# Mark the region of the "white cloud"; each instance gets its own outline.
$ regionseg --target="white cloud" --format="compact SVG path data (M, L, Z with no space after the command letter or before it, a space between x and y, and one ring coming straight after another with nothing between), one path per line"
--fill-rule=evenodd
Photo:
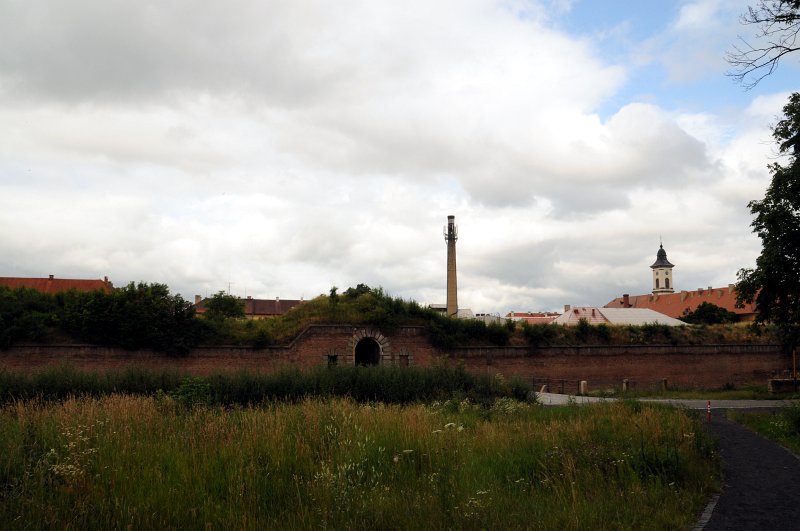
M709 27L709 23L713 21L715 16L721 5L721 0L701 0L689 2L681 6L678 18L674 23L674 27L677 31L692 32L707 32Z
M460 302L478 311L560 308L564 303L601 304L623 291L635 293L649 289L649 266L661 234L680 277L694 283L728 277L757 253L744 203L764 188L769 135L765 125L779 112L787 94L757 98L745 113L686 113L639 101L626 101L602 118L596 109L618 95L632 77L630 69L603 59L593 41L554 30L549 21L573 8L570 2L495 2L483 0L390 4L352 0L341 5L312 0L264 3L238 0L219 8L191 3L4 3L0 12L0 140L0 275L109 277L119 284L132 280L163 281L185 296L227 290L260 297L312 297L335 284L342 288L364 282L422 302L440 302L444 297L444 245L440 232L447 214L455 214L462 230L459 242ZM693 35L692 46L703 46L702 19L722 3L686 3L672 31Z

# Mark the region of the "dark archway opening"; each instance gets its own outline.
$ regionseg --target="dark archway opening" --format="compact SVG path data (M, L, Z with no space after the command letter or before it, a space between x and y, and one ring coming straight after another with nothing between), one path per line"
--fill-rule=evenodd
M376 340L372 338L364 338L358 342L355 348L355 365L370 366L378 365L380 361L380 346Z

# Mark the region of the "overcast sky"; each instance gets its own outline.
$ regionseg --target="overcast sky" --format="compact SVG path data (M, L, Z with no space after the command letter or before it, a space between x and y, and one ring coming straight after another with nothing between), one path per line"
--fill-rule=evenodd
M458 255L459 306L481 312L554 310L569 304L603 305L623 293L642 294L651 291L651 266L662 238L678 290L732 284L739 268L752 266L761 244L751 232L747 201L763 197L776 151L769 132L800 75L798 59L789 56L775 73L748 92L725 75L724 51L751 31L738 18L754 0L529 0L343 0L229 1L0 0L0 276L108 278L119 286L132 281L161 282L187 298L223 291L260 298L307 298L362 283L423 303L445 303L446 249L441 229L451 213L459 226Z

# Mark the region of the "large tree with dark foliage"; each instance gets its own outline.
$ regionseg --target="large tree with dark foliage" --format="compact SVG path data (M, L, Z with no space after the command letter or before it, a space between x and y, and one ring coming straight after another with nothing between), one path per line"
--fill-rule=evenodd
M688 307L679 318L681 321L692 324L716 324L733 323L737 321L737 317L736 313L727 310L712 303L703 301L694 311L689 311Z
M195 307L179 295L172 295L165 284L132 283L109 294L99 291L89 293L69 292L56 296L61 309L61 324L66 331L80 339L91 343L123 347L130 350L149 349L180 355L189 351L200 339L201 325L195 318Z
M770 322L777 326L785 346L789 349L795 348L800 335L800 160L798 150L798 139L800 135L800 93L793 93L784 107L784 118L778 122L773 131L773 136L778 143L780 152L789 155L788 164L776 162L768 166L772 174L772 181L766 192L764 199L751 201L748 206L755 218L752 224L755 233L761 238L763 249L756 261L756 267L739 271L737 289L740 302L755 302L757 322Z
M239 318L245 317L244 306L244 302L234 295L227 294L223 291L219 291L206 301L206 317L212 319Z
M735 45L726 55L726 59L734 68L728 73L746 87L751 88L776 69L781 59L788 54L800 50L798 35L800 31L800 0L759 0L755 7L748 7L748 11L740 19L744 25L757 26L754 43L741 37L739 44Z
M27 288L12 289L0 286L0 350L7 348L19 340L40 341L46 338L49 330L54 324L55 301L52 296Z

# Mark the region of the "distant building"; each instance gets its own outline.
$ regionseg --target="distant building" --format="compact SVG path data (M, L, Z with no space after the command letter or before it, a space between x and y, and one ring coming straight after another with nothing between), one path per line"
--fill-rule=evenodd
M678 318L686 312L693 312L702 302L707 302L723 308L736 314L739 321L752 321L755 317L755 308L753 304L736 305L736 291L734 283L724 288L702 288L692 291L681 291L677 293L636 295L632 296L626 294L607 303L604 308L634 308L651 309L672 317Z
M456 313L456 317L460 319L472 319L476 318L474 313L471 309L467 308L459 308Z
M603 308L611 308L624 309L628 308L641 309L649 309L674 318L679 318L686 312L692 312L701 304L705 302L713 304L736 314L740 321L752 321L755 317L755 309L753 304L738 305L736 301L736 292L734 284L730 284L725 288L699 288L693 291L687 291L683 290L678 293L674 292L675 285L672 270L674 266L667 259L666 252L661 245L657 253L656 262L650 266L653 272L653 289L652 294L630 296L626 294L607 303Z
M506 314L505 318L509 320L531 324L550 324L561 314L557 312L515 312L513 311Z
M616 325L631 325L658 324L670 326L681 326L687 324L676 319L650 309L628 308L566 307L565 313L556 318L552 323L562 325L573 326L578 324L582 319L593 325L601 324Z
M31 278L9 277L0 277L0 286L6 287L11 289L26 288L32 289L49 294L55 294L65 292L72 290L83 292L102 291L106 293L111 293L114 289L113 285L106 276L101 280L71 279L67 279L55 278L53 274L46 278Z
M303 300L279 299L281 298L269 299L256 299L248 297L237 299L243 304L244 308L245 317L252 319L262 319L275 317L283 315L293 308L303 303ZM196 294L195 299L195 305L196 313L201 315L207 311L207 303L208 299Z
M467 308L458 308L455 314L450 315L461 319L472 319L476 317L474 313L471 309ZM448 315L448 308L446 304L429 304L428 307L433 310L444 315Z

